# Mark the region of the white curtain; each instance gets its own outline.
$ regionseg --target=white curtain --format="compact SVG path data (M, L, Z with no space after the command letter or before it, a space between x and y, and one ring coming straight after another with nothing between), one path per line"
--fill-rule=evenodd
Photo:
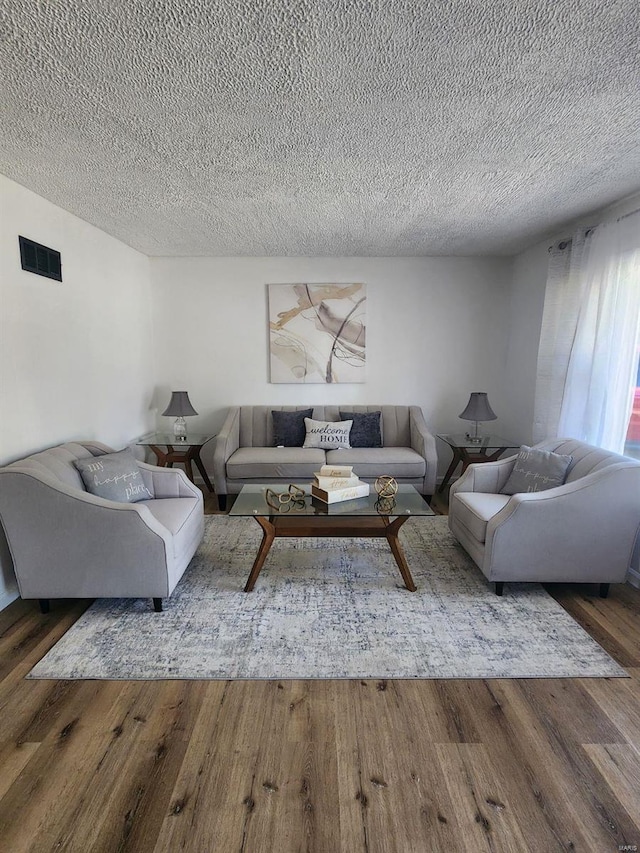
M622 452L631 411L640 343L640 212L618 220L601 224L587 234L577 234L563 252L558 246L552 249L539 355L536 397L535 440L553 436L572 437L617 452Z
M558 427L569 361L576 330L581 297L584 266L588 257L593 232L580 229L571 238L555 243L550 250L538 359L533 431L534 443L558 436Z

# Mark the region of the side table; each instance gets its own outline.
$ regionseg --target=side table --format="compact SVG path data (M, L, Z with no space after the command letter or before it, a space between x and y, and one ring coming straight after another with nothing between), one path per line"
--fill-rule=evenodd
M495 461L508 449L521 446L507 439L494 435L482 436L480 441L476 442L472 441L462 434L440 434L436 436L452 448L453 458L442 481L437 490L439 494L444 491L459 463L462 463L462 474L470 464Z
M186 440L179 440L169 433L154 433L142 437L135 443L139 446L148 447L155 453L158 467L172 467L174 463L184 464L186 473L189 479L194 482L192 466L192 462L196 465L209 491L213 493L214 489L209 478L200 456L200 450L207 442L213 439L216 435L203 435L193 434L187 435ZM167 450L162 450L160 446L164 446Z

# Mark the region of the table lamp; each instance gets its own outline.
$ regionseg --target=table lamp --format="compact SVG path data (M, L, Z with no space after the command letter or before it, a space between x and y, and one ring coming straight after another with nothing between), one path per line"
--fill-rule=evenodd
M459 417L466 420L475 421L475 430L472 436L468 431L465 436L470 442L479 443L482 441L482 437L478 435L478 421L485 421L494 420L498 418L491 408L488 401L487 393L483 392L471 392L470 398L466 407Z
M186 441L187 437L187 431L185 417L197 415L197 411L193 407L186 391L172 391L171 399L166 409L161 416L172 416L176 417L173 429L176 440L181 441Z

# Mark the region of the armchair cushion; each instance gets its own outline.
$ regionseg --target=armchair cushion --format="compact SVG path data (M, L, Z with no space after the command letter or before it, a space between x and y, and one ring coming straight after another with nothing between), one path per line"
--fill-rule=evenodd
M502 509L510 499L510 495L493 494L478 492L456 493L451 502L456 501L455 513L461 522L479 542L485 543L487 526L491 518Z
M155 497L144 482L136 460L132 453L126 449L122 451L93 457L74 460L74 465L79 471L87 491L92 494L105 499L123 503L133 503Z
M573 460L572 456L534 448L523 445L517 456L509 478L501 490L501 494L510 495L518 493L539 492L562 485L565 481L568 469Z

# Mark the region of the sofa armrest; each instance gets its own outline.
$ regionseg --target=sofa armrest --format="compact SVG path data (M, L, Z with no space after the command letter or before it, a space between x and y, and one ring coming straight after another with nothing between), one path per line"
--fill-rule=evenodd
M506 483L513 468L517 455L491 462L470 464L461 477L452 484L450 490L450 498L458 492L477 492L498 494Z
M437 470L437 453L435 436L429 430L421 408L417 406L411 406L409 410L410 414L410 433L411 447L425 459L426 469L423 487L423 494L432 495L435 490Z
M624 579L629 566L640 523L640 466L609 465L570 483L540 492L514 494L505 507L488 522L485 546L486 570L491 565L490 579L550 580L556 577L567 581L575 568L577 581L616 582ZM541 564L545 571L545 578L539 578ZM602 536L603 524L606 528L606 536Z
M231 407L220 431L217 436L213 460L213 475L215 492L219 495L227 495L226 462L235 451L239 449L240 443L239 431L240 425L240 407Z
M202 497L202 491L190 481L183 470L176 468L161 467L138 461L138 466L140 470L145 484L156 498L162 499L167 498Z

